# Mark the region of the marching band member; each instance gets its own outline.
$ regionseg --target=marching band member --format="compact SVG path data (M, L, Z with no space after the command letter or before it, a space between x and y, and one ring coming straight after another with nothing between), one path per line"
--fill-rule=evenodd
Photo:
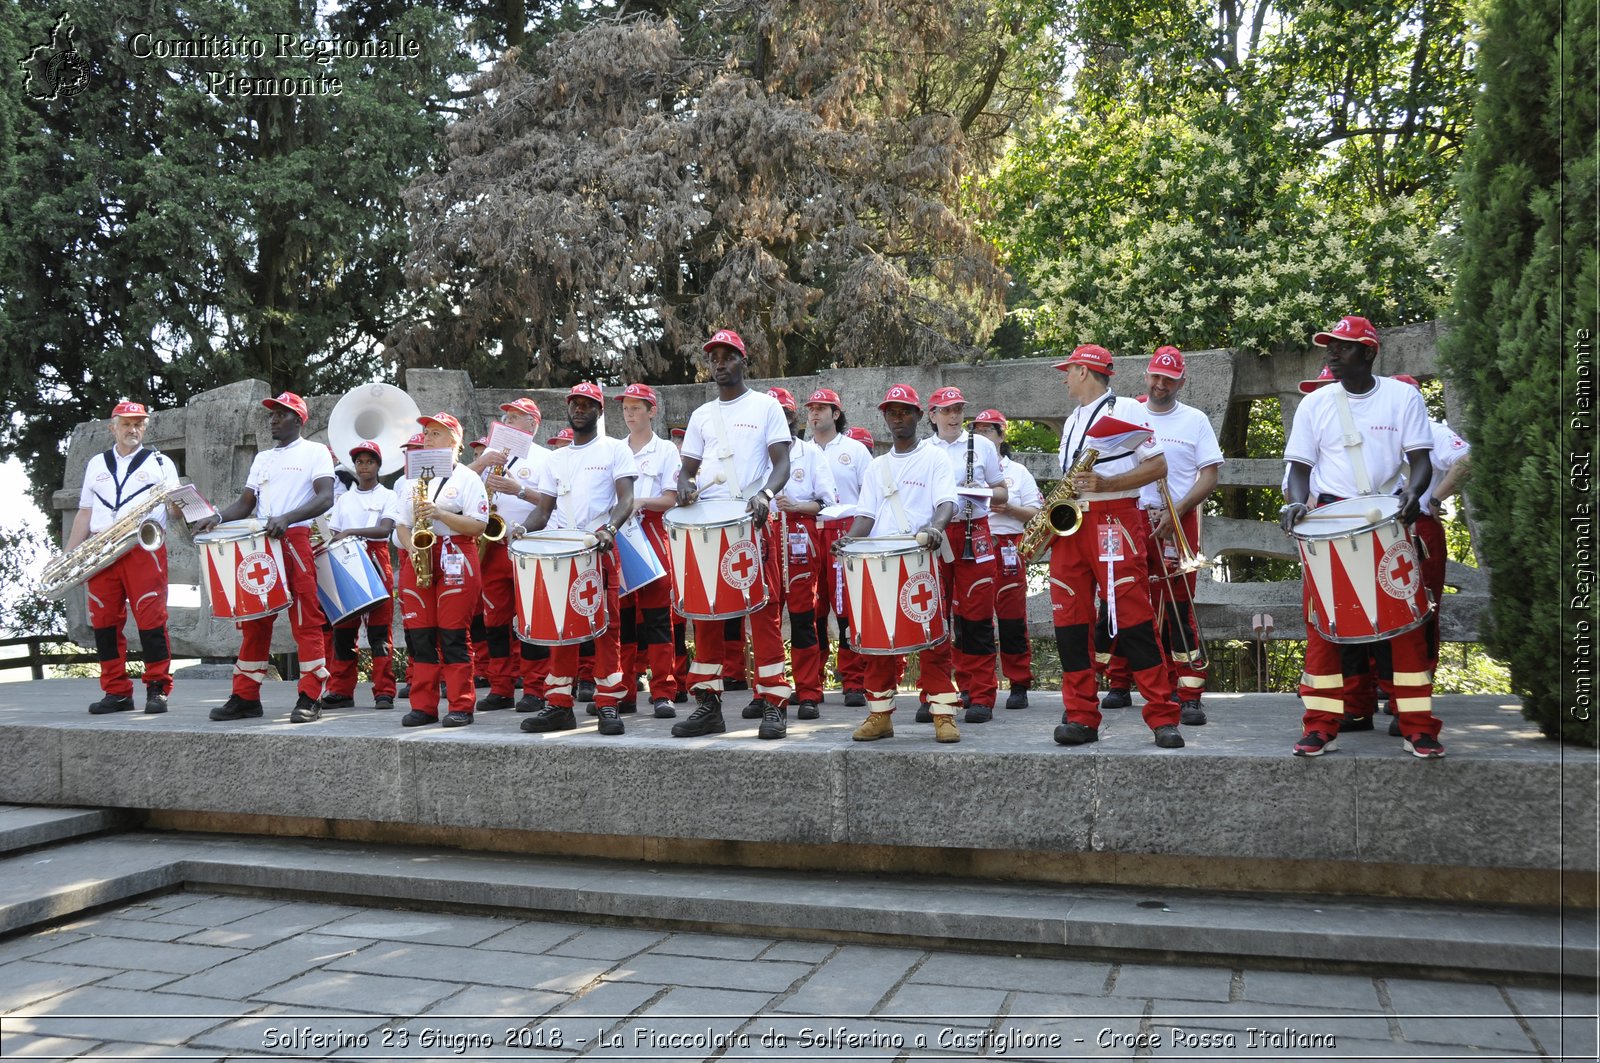
M775 501L768 528L769 535L776 535L783 554L781 586L789 616L791 658L799 719L810 720L820 717L824 662L816 636L818 588L824 568L816 514L838 500L829 464L819 446L799 437L800 420L794 395L779 386L767 392L780 403L792 434L789 477ZM765 712L759 701L743 712L746 719L760 718Z
M508 533L499 541L480 543L482 591L480 596L488 658L489 693L478 701L475 711L498 711L516 705L515 691L519 670L523 680L524 698L536 697L541 677L539 663L548 661L548 653L530 652L549 648L528 646L512 635L515 604L513 565L509 551L511 527L524 526L535 505L536 486L551 452L533 443L526 456L519 458L490 448L486 447L469 467L483 478L492 511L505 521ZM537 405L525 396L500 406L502 422L531 436L536 433L543 417Z
M1295 411L1285 452L1289 473L1281 524L1287 533L1309 514L1311 500L1320 505L1365 494L1384 493L1405 475L1398 519L1407 526L1415 522L1431 485L1433 436L1420 392L1393 379L1373 376L1372 365L1380 347L1377 331L1365 317L1346 316L1332 330L1317 333L1312 342L1327 349L1327 367L1335 383L1310 394ZM1445 750L1437 738L1441 724L1431 711L1432 682L1427 624L1376 643L1340 645L1329 642L1308 622L1306 657L1299 693L1304 705L1303 735L1293 748L1296 756L1315 757L1335 750L1348 702L1353 701L1371 657L1376 659L1379 683L1391 697L1406 750L1422 760L1442 757Z
M392 668L393 574L389 539L396 525L391 514L395 493L378 481L382 457L379 444L365 440L351 449L348 455L355 472L355 486L338 497L328 515L332 543L351 536L366 539L365 550L377 568L389 596L363 612L348 617L333 626L333 659L322 703L325 708L352 708L358 677L358 641L361 628L365 624L371 658L371 678L375 709L393 709L396 687Z
M996 697L995 644L993 623L996 589L996 558L989 522L990 503L1008 500L998 451L989 440L963 429L965 398L957 387L942 387L930 396L928 417L935 430L932 443L945 453L959 487L982 487L988 492L982 499L962 494L949 528L949 539L956 561L942 564L943 588L950 608L952 639L921 656L953 656L955 680L968 699L965 722L978 723L990 721ZM919 721L927 715L919 711Z
M1113 638L1117 638L1145 700L1143 715L1159 748L1181 748L1185 743L1178 729L1179 712L1172 699L1171 681L1156 640L1144 557L1149 524L1138 508L1139 489L1167 474L1166 459L1160 444L1149 431L1144 407L1134 399L1115 395L1109 387L1113 370L1111 354L1099 345L1085 344L1055 368L1065 373L1068 393L1077 406L1065 421L1058 457L1063 474L1071 477L1083 508L1083 527L1073 535L1053 538L1049 563L1052 612L1063 670L1062 695L1065 716L1053 735L1058 744L1073 746L1096 742L1101 717L1091 656L1095 590L1108 599ZM1095 450L1101 455L1090 468L1083 469L1085 450ZM1134 435L1143 436L1145 441L1128 449Z
M865 707L865 660L850 647L840 564L832 555L832 544L847 531L853 520L853 515L830 519L818 517L819 540L818 555L826 567L818 585L817 625L818 655L824 663L828 658L828 620L830 613L837 618L840 635L837 669L846 707ZM858 500L865 471L873 456L870 447L846 431L846 423L839 394L830 389L818 388L806 403L809 437L823 452L832 475L840 504L853 507Z
M1026 709L1031 685L1031 648L1027 626L1027 565L1018 555L1017 544L1028 521L1039 513L1043 502L1035 479L1026 467L1011 458L1011 445L1005 440L1006 418L996 409L987 409L974 419L973 431L990 442L999 450L1001 471L1008 499L994 504L990 524L996 542L998 583L995 604L1001 670L1011 685L1005 707L1010 710Z
M674 660L673 669L677 691L673 699L675 704L687 703L690 683L689 674L689 658L687 638L688 622L678 611L674 603L671 611L673 627ZM669 439L675 450L680 456L679 461L681 466L681 447L685 432L685 428L675 427L669 430ZM674 489L677 481L673 479Z
M861 427L851 427L845 433L848 437L862 443L872 455L877 456L878 444L869 430Z
M477 538L484 529L489 508L482 479L458 461L462 442L461 424L452 414L441 412L420 417L425 448L450 450L454 459L449 469L431 477L410 480L406 492L396 496L398 534L406 550L400 581L403 622L410 651L411 709L400 723L409 728L440 722L447 727L469 726L474 720L474 689L469 627L481 593ZM423 530L432 531L433 543L422 550L413 549L414 533ZM440 678L446 686L448 713L439 720Z
M328 676L323 628L325 618L318 598L310 535L311 520L328 511L333 502L334 484L333 461L326 445L301 438L308 412L302 397L286 391L275 398L263 400L275 448L256 454L240 497L226 509L195 524L196 532L206 532L220 523L241 520L253 515L264 522L267 536L283 539L287 582L292 595L289 617L299 660L298 698L290 722L311 722L321 717L323 685ZM242 634L230 698L208 714L213 721L228 721L262 716L259 688L266 675L276 613L239 623Z
M1189 546L1196 552L1200 551L1201 505L1215 488L1224 458L1209 420L1202 411L1178 401L1177 396L1186 382L1186 368L1182 353L1171 345L1157 348L1146 370L1146 417L1167 457L1167 490ZM1167 576L1180 559L1172 522L1157 482L1142 487L1138 502L1152 522L1153 534L1147 537L1147 557L1153 598L1162 604L1160 630L1183 726L1198 726L1208 722L1201 703L1206 677L1194 600L1198 573ZM1131 683L1125 658L1114 654L1105 640L1109 689L1101 708L1129 707Z
M744 498L749 491L748 510L753 519L753 533L762 561L762 577L769 588L780 587L779 558L765 534L770 503L789 478L790 431L778 402L768 395L750 390L745 384L746 355L743 340L731 329L718 330L704 346L719 395L693 412L684 439L678 489L680 505L689 506L701 499ZM766 605L749 616L756 670L756 694L768 703L757 736L777 740L787 734L787 702L791 689L786 681L779 595L769 594ZM690 669L697 709L671 729L675 737L695 737L726 732L721 702L725 634L723 620L695 620L695 657ZM720 480L698 487L695 480L708 457Z
M673 698L679 693L674 668L673 623L671 613L671 576L655 580L621 599L621 650L624 698L621 708L625 713L636 700L640 673L647 664L650 674L650 697L655 718L674 718ZM634 508L647 541L665 571L671 572L670 547L661 514L677 505L676 487L681 460L676 447L654 433L654 420L659 402L656 391L645 383L628 384L621 398L625 424L628 428L627 445L632 452L639 475L633 486Z
M940 447L933 441L916 439L923 409L914 388L898 383L889 388L879 406L891 436L891 450L869 464L858 502L857 514L848 533L835 541L834 552L852 540L869 537L874 530L890 534L926 536L926 545L937 551L957 507L956 480ZM906 655L874 654L866 658L865 677L869 715L853 733L854 741L872 741L894 736L892 719L897 682L905 667ZM953 744L961 739L953 717L960 702L950 670L950 656L927 649L920 651L921 685L930 707L936 742Z
M592 382L574 385L566 398L573 442L550 456L538 484L536 504L528 519L528 531L545 529L554 512L556 527L580 533L592 531L600 551L601 592L608 617L619 616L618 573L614 541L621 525L633 512L633 483L638 474L632 451L623 441L598 435L597 429L604 402L603 391ZM576 728L573 706L579 647L574 645L552 647L545 707L523 721L520 729L534 734ZM610 623L595 640L596 691L594 698L600 735L622 735L625 729L617 708L623 694L620 661L620 623Z
M411 488L403 468L391 487L392 498L390 508L385 514L397 528L399 515L398 500L410 492ZM411 436L400 447L403 454L424 446L424 435L419 431ZM397 698L409 701L410 693L410 685L407 679L407 675L403 674L396 694ZM391 531L390 542L394 550L405 551L408 545L401 542L398 531ZM409 631L402 625L402 635L406 644L408 668L412 650ZM397 578L400 571L397 566L394 571Z
M126 671L126 640L123 627L130 606L134 612L144 659L145 713L165 713L172 684L167 619L168 552L164 543L155 550L130 549L86 581L90 625L94 632L103 697L88 707L91 715L133 710L132 681ZM114 446L90 459L84 475L77 512L64 550L69 555L93 533L104 531L147 499L148 492L171 489L180 485L175 464L160 452L142 445L150 414L145 404L124 400L115 405L107 426ZM166 505L156 507L146 518L167 527Z

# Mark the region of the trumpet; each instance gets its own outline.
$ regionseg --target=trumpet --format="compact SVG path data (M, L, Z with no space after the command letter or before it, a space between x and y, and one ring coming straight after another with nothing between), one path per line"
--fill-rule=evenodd
M1090 470L1100 455L1096 449L1086 449L1078 461L1062 477L1045 500L1039 513L1028 522L1018 542L1018 554L1025 564L1041 559L1040 555L1051 539L1075 535L1083 523L1083 505L1077 498L1077 492L1072 483L1072 476Z
M438 538L430 527L420 527L414 526L411 533L410 554L418 588L428 589L432 584L431 550ZM433 477L431 471L424 471L415 484L413 490L413 521L417 505L428 500L428 486Z

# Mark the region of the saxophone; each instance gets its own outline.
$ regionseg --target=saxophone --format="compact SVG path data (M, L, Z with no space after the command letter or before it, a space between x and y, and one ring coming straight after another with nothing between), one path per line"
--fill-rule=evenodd
M430 527L413 527L411 534L410 554L417 587L423 590L432 586L431 550L438 538ZM413 520L415 520L415 509L418 504L427 501L429 484L433 477L431 471L424 471L415 483L413 490Z
M173 489L162 487L151 490L148 497L127 514L102 531L89 537L72 552L56 555L47 564L41 576L40 594L52 600L61 600L70 589L108 567L136 545L154 553L165 543L165 530L151 517Z
M1038 557L1052 538L1072 536L1082 526L1083 506L1077 499L1077 493L1072 483L1072 477L1081 472L1089 471L1099 457L1099 451L1087 448L1078 461L1062 477L1045 500L1039 513L1026 525L1018 542L1018 555L1026 564L1043 558Z
M496 502L491 498L485 529L477 538L480 562L484 557L490 544L504 540L509 530L506 519L498 514ZM492 475L502 478L505 474L506 468L505 464L497 464L491 468Z

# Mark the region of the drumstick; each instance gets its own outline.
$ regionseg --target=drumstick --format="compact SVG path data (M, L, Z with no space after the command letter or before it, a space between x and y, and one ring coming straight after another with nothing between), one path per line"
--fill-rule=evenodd
M1333 514L1325 514L1312 512L1303 517L1301 521L1329 519L1330 520L1348 520L1351 515L1347 513ZM1368 523L1376 524L1383 520L1383 513L1378 509L1374 508L1367 511L1364 515Z

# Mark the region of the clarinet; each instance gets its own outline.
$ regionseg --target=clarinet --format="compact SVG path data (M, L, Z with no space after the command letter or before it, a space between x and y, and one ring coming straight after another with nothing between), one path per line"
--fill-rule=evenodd
M974 506L970 497L963 497L964 520L968 523L963 536L963 546L961 560L972 561L975 557L972 540L971 520ZM974 463L975 431L969 429L966 451L966 463L964 487L974 487Z

